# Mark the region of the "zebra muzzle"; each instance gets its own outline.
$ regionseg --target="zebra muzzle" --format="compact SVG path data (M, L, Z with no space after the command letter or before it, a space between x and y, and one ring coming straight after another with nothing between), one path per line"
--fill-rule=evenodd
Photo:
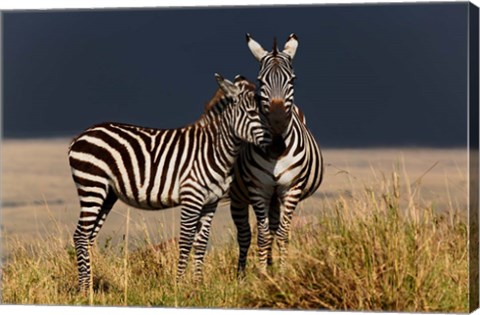
M268 115L268 120L273 134L282 134L286 129L288 125L288 116L284 100L280 99L273 99L270 103L270 111Z

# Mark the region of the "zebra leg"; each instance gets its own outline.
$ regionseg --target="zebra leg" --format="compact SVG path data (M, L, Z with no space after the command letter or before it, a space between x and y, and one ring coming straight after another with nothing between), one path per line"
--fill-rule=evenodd
M202 208L202 204L191 202L182 204L181 215L181 219L179 243L179 258L176 279L178 283L184 275L187 267L188 259L195 235L196 230L199 223Z
M284 270L285 266L288 247L289 240L290 236L290 230L292 217L300 198L301 193L301 189L295 189L291 190L281 198L280 210L281 216L280 220L280 224L276 232L277 244L279 248L280 256L280 270Z
M271 247L272 239L269 227L268 208L264 202L259 202L253 205L254 210L257 220L258 237L257 244L259 252L259 265L261 272L266 272L267 268L267 261L268 253Z
M204 258L207 248L210 233L211 229L211 223L217 207L217 203L211 205L207 205L202 209L202 213L198 223L196 229L193 246L195 255L194 257L195 261L194 282L198 283L203 280L203 276L202 269L203 271Z
M268 249L267 260L267 265L270 266L272 265L273 261L272 257L273 239L278 229L280 221L280 201L277 195L275 193L272 197L270 204L268 215L269 219L269 225L270 233L272 237L272 241L271 245Z
M79 276L79 285L80 291L84 292L88 291L91 285L90 254L90 248L93 243L95 238L109 211L115 202L117 197L109 195L106 187L78 187L77 190L79 196L81 208L80 217L73 238L76 251L78 272Z
M243 202L234 194L230 194L231 200L231 212L232 218L236 227L237 233L237 242L239 246L239 254L237 272L237 277L243 277L245 272L247 257L249 249L251 242L251 229L249 221L248 203Z
M102 206L101 210L96 222L95 223L95 228L94 228L92 233L90 236L90 246L93 246L94 243L98 234L104 223L110 211L115 203L118 199L117 195L112 191L114 190L110 190L105 201Z
M90 245L89 239L90 233L89 229L82 224L82 215L73 236L76 252L77 264L78 272L79 290L84 293L88 292L90 285ZM94 209L90 209L90 213L93 213ZM84 214L84 211L80 212Z

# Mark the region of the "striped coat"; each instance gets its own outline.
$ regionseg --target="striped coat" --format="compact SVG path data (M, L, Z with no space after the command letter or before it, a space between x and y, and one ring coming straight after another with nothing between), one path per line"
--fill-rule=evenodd
M175 129L155 129L115 123L105 123L91 127L75 138L70 147L69 158L73 178L76 185L81 207L80 217L74 236L77 258L80 288L85 291L90 285L90 260L88 248L92 245L110 210L118 199L136 208L151 210L158 210L181 205L180 252L177 274L177 280L184 274L190 250L193 244L195 252L195 278L201 280L203 260L208 240L211 222L219 199L227 193L232 178L231 171L242 142L246 141L261 146L268 144L270 136L260 115L254 92L254 85L242 78L238 78L234 84L217 75L220 88L207 106L205 114L196 122L183 128Z
M272 131L272 143L265 151L251 144L244 144L235 165L235 179L231 186L230 196L231 200L231 213L237 229L237 239L239 246L238 272L241 276L245 268L247 255L251 241L248 206L252 204L257 220L260 269L265 270L267 265L272 263L272 241L275 236L280 252L280 265L284 266L289 237L291 220L298 203L313 194L321 184L323 176L323 159L319 146L307 126L303 113L293 102L293 82L295 77L291 63L296 51L298 43L296 36L292 34L287 41L283 51L278 51L275 44L272 52L267 52L247 34L248 46L261 65L259 74L261 109L268 118Z

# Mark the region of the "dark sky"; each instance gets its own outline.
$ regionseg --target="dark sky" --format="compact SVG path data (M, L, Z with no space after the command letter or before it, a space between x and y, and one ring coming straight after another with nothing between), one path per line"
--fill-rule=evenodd
M192 122L202 114L204 105L217 89L213 73L218 72L230 79L240 73L255 82L259 64L251 54L245 42L245 33L249 33L269 51L275 35L281 48L290 33L295 32L299 38L299 46L294 61L296 74L295 101L305 112L308 124L321 145L329 147L392 146L462 146L466 144L467 98L467 56L468 3L314 6L193 9L161 9L7 12L3 14L3 137L27 137L72 136L93 124L105 121L116 121L161 128L176 128Z

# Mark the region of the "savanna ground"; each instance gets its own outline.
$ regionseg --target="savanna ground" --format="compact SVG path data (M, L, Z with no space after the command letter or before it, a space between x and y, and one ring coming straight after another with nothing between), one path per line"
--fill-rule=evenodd
M179 208L158 212L138 211L118 202L109 216L92 251L93 261L94 288L86 297L77 293L77 272L72 238L79 212L78 202L66 158L68 140L20 140L2 142L2 295L2 303L13 304L187 306L205 307L303 309L372 310L466 312L468 308L467 185L467 155L464 149L371 149L359 150L325 149L325 180L317 194L299 205L293 223L289 254L285 270L281 271L274 265L266 275L257 272L255 236L251 249L245 278L239 281L236 277L237 246L234 240L235 230L226 204L218 208L214 221L209 250L205 262L205 278L202 285L193 285L190 272L179 285L174 284L178 249L174 239L179 230Z

